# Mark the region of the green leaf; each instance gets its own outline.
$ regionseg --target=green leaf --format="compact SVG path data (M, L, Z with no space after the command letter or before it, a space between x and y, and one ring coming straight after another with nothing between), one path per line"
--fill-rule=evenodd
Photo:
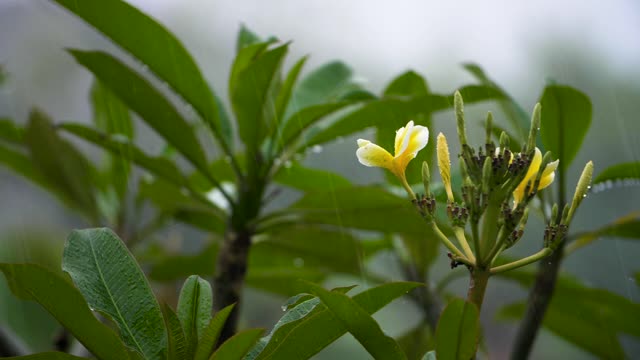
M134 258L119 238L108 228L97 229L75 230L69 235L63 255L63 270L70 274L74 282L84 296L90 307L107 315L117 324L124 341L139 352L147 359L163 359L167 338L161 311L150 287Z
M79 16L143 63L160 78L165 81L187 102L198 112L218 139L229 142L232 134L230 124L222 122L214 96L194 60L177 38L162 25L126 2L120 1L79 2L72 0L54 0L60 5ZM119 19L115 23L112 19Z
M579 150L591 123L592 113L592 107L591 102L585 94L569 86L549 85L545 89L540 101L542 107L541 114L541 137L545 150L550 151L560 160L560 171L567 169Z
M213 352L224 324L236 304L232 304L218 311L209 323L202 336L198 344L194 358L194 360L207 360Z
M303 302L287 312L275 326L271 333L260 341L256 347L247 355L246 360L261 359L309 359L348 331L324 305L318 303L318 298ZM352 297L353 301L359 306L365 310L367 314L373 314L396 298L402 296L412 289L423 284L404 282L396 282L381 285L364 291Z
M306 56L298 60L291 68L284 81L276 99L276 103L275 108L276 114L275 118L278 123L278 131L280 131L285 119L286 110L289 105L293 91L294 86L303 67L306 62L307 58Z
M619 182L624 183L625 180L635 181L640 180L640 162L628 162L611 166L599 173L593 181L594 191L603 190Z
M237 81L231 84L230 94L232 106L236 115L240 137L244 143L252 152L256 150L270 129L274 128L270 121L273 116L272 87L278 76L281 65L288 49L288 43L265 52L246 66L237 76Z
M98 81L95 81L91 91L91 97L94 115L94 122L97 128L108 134L120 134L130 140L133 139L134 133L133 124L128 109L120 100ZM110 157L108 173L111 178L111 181L119 197L121 202L126 195L130 170L130 162L127 156Z
M294 89L293 96L289 110L291 112L295 112L313 105L317 105L337 101L346 93L359 87L355 86L352 81L353 71L350 67L343 63L338 61L334 61L323 65L306 75Z
M24 134L25 130L9 119L5 118L0 118L0 139L11 143L20 144L24 143Z
M408 198L398 197L378 187L370 186L343 189L329 189L305 194L299 201L295 203L287 211L292 214L299 216L300 221L315 224L324 224L393 233L400 233L420 235L426 235L426 225Z
M352 185L350 181L338 174L328 171L310 168L305 167L297 163L292 163L289 167L285 166L281 168L279 172L275 175L273 180L277 183L303 191L319 191L349 187Z
M164 316L164 320L168 335L167 360L175 360L192 359L193 349L190 349L182 326L178 317L172 309L167 304L162 304L161 308Z
M323 303L349 332L359 341L372 356L377 359L406 359L406 357L397 343L383 332L378 323L361 307L352 299L346 295L326 290L319 286L314 284L308 284L311 292L320 298Z
M602 237L622 238L635 239L640 239L640 211L635 211L618 219L612 223L595 230L579 234L576 239L569 243L566 251L569 253L587 245Z
M159 177L179 187L184 186L186 182L185 178L175 164L165 157L153 157L146 154L134 144L127 139L120 136L110 136L79 124L67 123L57 126L59 128L107 150L113 153L117 156L126 157L142 168Z
M69 50L70 54L74 56L77 62L84 66L96 76L101 82L106 87L116 95L145 121L152 128L187 159L199 170L206 173L207 169L205 156L199 142L190 126L182 117L171 103L145 79L118 60L110 55L99 51L89 51Z
M435 341L434 334L429 325L424 321L414 328L398 338L396 340L405 353L408 359L417 359L424 358L423 356L429 349L433 349L435 345ZM436 351L432 351L434 356Z
M253 32L249 29L243 24L242 24L237 36L236 45L236 53L240 52L244 48L250 45L262 42L258 35Z
M450 359L459 360L467 360L474 357L479 337L480 326L479 323L479 311L475 305L462 299L453 299L447 306L440 317L436 331L436 352L438 360L446 360Z
M98 183L97 172L83 155L68 142L59 137L56 133L49 119L43 114L37 111L31 111L25 134L25 142L29 149L32 161L35 166L43 177L67 198L69 202L95 220L98 216L94 185Z
M264 331L264 329L249 329L236 334L223 343L209 359L210 360L236 360L234 359L242 360L251 348L258 340L260 336Z
M394 79L386 88L383 93L385 97L392 96L420 96L427 95L429 92L428 86L424 78L415 72L413 71L407 71Z
M76 360L80 359L85 360L86 358L79 357L65 353L59 352L44 352L41 353L23 356L11 357L4 358L2 359L9 360L13 359L18 360Z
M78 290L62 277L42 267L32 264L0 264L0 269L4 274L13 293L22 299L36 301L52 315L88 349L99 359L129 359L126 348L118 336L109 328L96 319Z
M349 101L343 101L341 102L320 104L307 107L295 113L284 122L284 126L280 132L278 141L279 148L285 148L297 145L298 140L304 132L316 123L331 114L354 103ZM303 146L307 144L303 140Z
M451 108L453 103L453 95L428 94L423 96L414 96L406 98L387 98L369 102L360 108L346 115L325 128L317 129L316 133L307 141L307 146L328 142L342 136L346 136L370 127L377 127L382 126L395 129L405 126L407 122L419 114L428 115L438 111ZM459 89L467 104L485 100L501 98L501 94L493 89L481 86L470 85Z
M17 151L12 150L0 144L0 162L13 171L36 184L58 196L62 201L69 201L65 193L60 190L48 181L48 178L41 174L34 166L34 165L29 157Z
M205 280L196 275L191 275L185 282L180 293L177 309L177 313L181 323L185 331L186 340L191 352L195 351L197 345L211 319L211 314L213 302L211 285Z
M516 132L517 137L511 137L514 143L523 142L526 140L527 132L530 127L530 117L528 113L524 111L520 105L505 91L491 79L486 74L482 68L476 64L470 63L464 64L464 68L468 71L485 86L492 88L499 92L502 99L498 101L503 112L511 122L512 127Z
M211 259L216 259L218 251L218 245L214 243L206 247L195 255L173 254L170 255L166 254L161 257L161 259L152 265L149 274L149 278L158 281L172 281L180 279L193 274L205 277L213 275L215 267L215 263Z

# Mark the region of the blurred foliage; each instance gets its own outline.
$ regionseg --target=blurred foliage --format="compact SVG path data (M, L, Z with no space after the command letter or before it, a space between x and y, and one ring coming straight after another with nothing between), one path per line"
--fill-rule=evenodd
M56 122L45 114L46 109L33 109L25 127L9 119L0 119L0 163L53 195L84 219L83 227L108 226L116 231L90 230L70 235L62 264L74 282L60 272L55 250L31 259L3 258L1 267L14 294L37 302L98 358L226 358L309 358L349 331L374 357L397 358L421 356L428 350L468 355L457 347L479 337L461 333L460 326L477 326L477 316L464 311L469 306L454 299L446 309L448 327L435 329L425 320L398 342L385 335L371 315L406 292L427 317L430 310L424 294L446 301L449 277L441 281L442 294L427 286L433 281L432 267L439 248L410 202L398 194L396 181L390 178L380 186L355 186L338 173L303 166L304 157L315 148L372 127L376 132L377 143L389 149L393 131L412 119L432 129L432 115L453 108L453 93L435 94L421 75L410 70L392 79L381 94L373 94L354 80L354 70L338 60L303 73L306 58L298 59L290 69L283 69L289 45L271 37L266 40L242 26L227 86L231 112L222 104L181 42L159 23L123 1L85 2L54 0L113 41L144 67L102 51L68 50L71 55L96 78L90 94L94 126ZM247 330L232 337L213 353L224 326L241 305L217 304L215 316L198 306L216 302L200 278L188 278L186 285L197 280L204 292L190 295L199 301L181 301L176 311L156 300L141 269L154 281L172 283L193 274L214 278L226 265L217 261L241 232L249 234L250 251L243 260L247 277L239 283L285 297L302 293L265 338L260 330ZM638 305L609 292L561 280L543 324L555 334L602 358L625 357L618 335L640 336L632 319L640 317ZM548 85L542 92L543 147L561 159L561 178L578 151L591 123L591 100L576 89L563 85ZM492 126L496 140L504 129L517 147L525 142L529 119L521 106L477 65L464 66L479 82L459 88L466 103L497 101L510 127ZM29 314L28 327L10 319L6 326L23 337L30 350L46 350L46 340L58 326L27 302L2 301L7 310ZM176 253L156 241L174 220L204 231L209 239L196 254ZM568 235L567 252L607 236L638 239L636 212L603 227ZM424 288L408 282L393 283L368 269L367 262L378 254L391 252L401 262L405 279L428 284ZM340 288L329 291L298 279L319 283L338 274L364 279L372 287L352 296ZM640 181L639 164L634 162L599 170L594 185L622 181ZM143 121L163 140L166 152L152 155L138 144L134 118ZM433 147L427 147L409 167L406 175L412 184L420 184L420 162L433 160ZM104 160L97 165L69 135L105 150ZM268 206L283 188L301 192L300 198L290 205ZM500 311L505 318L521 319L525 303L516 303ZM513 279L528 288L534 274ZM114 322L108 326L97 320L92 309ZM215 152L202 145L205 133L216 146ZM540 197L541 214L548 218L547 199ZM425 341L438 331L448 342ZM444 196L441 184L433 183L435 195ZM195 121L185 115L191 109L198 115ZM47 358L73 358L59 352ZM46 266L15 264L26 260ZM29 249L40 249L39 244L26 244ZM198 324L196 332L185 324ZM424 358L436 358L432 351Z

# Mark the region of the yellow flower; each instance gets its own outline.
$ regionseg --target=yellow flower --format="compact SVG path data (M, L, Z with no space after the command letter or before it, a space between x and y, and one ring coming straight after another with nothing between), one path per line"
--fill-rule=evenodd
M535 180L542 164L542 155L540 150L536 147L533 159L525 176L513 193L514 199L514 207L518 205L525 197L525 189L530 181L531 183L529 193L530 194L534 191L533 187L533 183ZM559 160L556 160L547 164L542 173L539 184L536 190L540 190L549 186L553 181L555 177L555 171L559 165Z
M366 166L373 167L381 167L390 170L393 174L399 178L402 184L411 196L415 197L406 180L405 171L408 164L416 156L419 151L425 147L428 142L429 131L425 126L415 125L413 121L409 121L406 126L396 131L395 143L393 156L387 151L381 147L367 140L361 139L357 140L358 147L356 154L360 163Z

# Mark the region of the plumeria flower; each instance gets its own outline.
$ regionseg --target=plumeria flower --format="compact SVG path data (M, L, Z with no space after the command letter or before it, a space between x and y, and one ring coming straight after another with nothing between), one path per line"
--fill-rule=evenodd
M514 199L514 208L528 195L534 192L533 185L534 182L542 164L542 155L540 150L536 147L533 159L524 178L514 191L513 193ZM541 190L549 186L553 181L555 177L555 171L559 165L559 160L556 160L547 164L542 173L539 184L536 190ZM525 190L530 181L532 184L527 195L525 194Z
M361 139L357 140L358 147L356 154L360 163L366 166L373 167L381 167L390 170L393 174L399 178L402 184L410 195L414 198L416 198L407 182L405 175L406 168L409 162L416 157L417 153L427 145L429 133L428 128L420 125L414 125L414 121L409 121L406 126L401 128L396 131L395 143L393 156L383 148L367 140Z

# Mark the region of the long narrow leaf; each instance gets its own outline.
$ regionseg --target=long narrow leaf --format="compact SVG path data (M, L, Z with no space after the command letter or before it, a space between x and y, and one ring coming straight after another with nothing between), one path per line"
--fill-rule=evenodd
M167 360L184 360L191 359L193 355L191 349L189 348L185 333L176 313L166 304L162 304L162 311L164 316L165 326L167 330L168 339L167 354Z
M86 21L149 67L157 76L165 81L186 101L192 105L205 121L219 139L229 142L231 138L231 129L230 124L222 122L213 94L196 64L191 56L177 38L162 25L126 2L122 1L97 1L53 0Z
M205 280L196 275L191 275L185 282L180 293L177 310L178 316L185 331L186 339L191 352L195 352L196 347L199 340L202 336L207 326L211 320L212 302L212 292L211 285Z
M23 299L36 301L41 305L67 329L90 351L99 359L128 359L126 348L120 339L113 331L98 320L91 311L79 291L68 282L60 276L40 266L31 264L0 264L0 269L4 274L13 293Z
M63 270L69 273L91 307L107 315L118 325L121 335L126 343L141 353L147 359L163 359L163 352L166 346L166 334L162 313L150 287L136 261L121 241L110 229L101 229L75 230L69 235L63 255Z
M194 360L208 360L214 349L222 329L235 304L231 304L216 313L209 323L202 336L198 344L195 354Z
M199 142L195 136L192 129L168 100L145 79L118 60L110 55L100 51L89 51L69 50L78 62L89 70L108 88L115 94L171 145L201 171L207 173L207 169L205 156Z
M251 348L258 340L260 336L264 331L264 329L249 329L244 331L243 331L236 334L223 343L209 359L210 360L242 360Z

